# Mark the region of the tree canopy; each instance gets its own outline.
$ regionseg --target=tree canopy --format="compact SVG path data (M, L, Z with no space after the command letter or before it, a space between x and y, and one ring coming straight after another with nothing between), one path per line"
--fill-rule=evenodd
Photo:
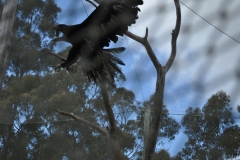
M239 135L239 128L232 126L234 124L234 120L230 105L230 97L224 91L220 91L210 97L203 108L197 108L189 107L186 111L186 113L182 120L182 124L185 129L185 133L188 137L188 141L186 142L184 147L181 152L178 153L175 158L180 157L183 159L220 159L236 157L240 146L239 146L237 142L233 141L238 133ZM230 140L225 137L231 137L234 139Z
M62 11L57 5L54 0L20 0L18 7L14 28L12 33L10 49L9 61L4 82L1 93L0 102L0 159L6 160L23 159L69 159L73 160L83 156L86 159L110 160L114 159L107 142L107 138L96 130L88 126L57 114L53 109L59 109L73 113L82 118L107 129L109 125L102 98L99 87L89 82L82 72L78 71L74 74L64 71L56 73L51 70L51 65L58 63L54 57L48 56L47 51L54 49L54 44L49 41L55 36L52 27L56 22L57 14ZM218 159L231 158L239 156L240 140L240 128L235 123L231 109L230 102L230 97L222 90L211 96L203 107L189 107L182 119L182 126L172 117L170 116L167 106L163 105L160 122L159 133L157 136L157 150L154 155L153 159L176 159ZM144 127L144 110L148 105L152 113L154 105L154 96L142 103L136 100L135 94L130 90L123 87L115 87L107 85L111 104L116 120L117 130L117 134L122 153L124 153L124 159L142 159ZM173 141L178 133L181 127L185 129L184 133L187 135L188 139L183 148L178 154L173 157L168 150L164 148L165 144ZM66 56L70 48L68 47L57 54ZM117 78L123 82L127 79L123 76Z

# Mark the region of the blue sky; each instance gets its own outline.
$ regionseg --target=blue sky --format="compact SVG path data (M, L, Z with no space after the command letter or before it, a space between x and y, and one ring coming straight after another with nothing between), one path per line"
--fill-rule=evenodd
M195 107L202 107L210 96L221 90L222 90L232 97L232 104L234 116L239 116L236 110L237 105L240 105L240 99L238 98L240 94L240 80L236 78L236 73L240 70L239 66L240 58L239 52L240 48L239 44L212 26L183 5L181 5L182 13L182 22L181 31L178 40L178 50L176 58L172 67L167 74L164 101L171 115L180 123L182 116L176 115L177 113L184 114L186 109L190 106ZM145 28L149 27L149 41L155 53L162 65L166 63L171 51L171 32L175 25L176 14L173 0L160 1L156 0L148 1L144 0L144 5L140 7L141 9L137 23L133 25L128 30L140 36L144 36ZM143 46L125 36L120 38L117 44L113 44L113 46L122 46L126 47L126 51L118 56L127 64L122 69L128 80L122 85L135 93L138 101L147 100L151 94L155 92L156 72ZM183 0L181 1L205 19L229 35L240 41L240 34L239 27L234 26L240 26L239 12L240 0L227 1L223 0L204 0L200 1L196 0ZM88 2L71 0L67 1L63 0L55 0L58 5L62 8L62 12L58 16L58 23L71 24L79 23L89 15L94 8ZM184 144L187 139L183 132L182 128L180 133L168 148L172 156L176 154ZM66 47L66 43L62 42L57 44L56 50L60 50ZM83 3L87 12L83 9Z

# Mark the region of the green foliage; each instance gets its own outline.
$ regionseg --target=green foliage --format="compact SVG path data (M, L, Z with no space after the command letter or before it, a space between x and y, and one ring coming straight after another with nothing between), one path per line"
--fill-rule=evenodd
M161 139L165 138L169 140L173 140L174 139L176 134L179 132L180 126L178 122L176 122L176 120L171 117L169 117L169 113L165 105L164 104L162 111L162 115L160 125L160 131L158 136L160 140ZM145 106L149 105L151 109L153 106L153 100L154 96L151 96L150 100L145 102L144 101L144 106ZM138 116L139 121L141 121L141 127L143 130L143 122L144 116L143 118L144 112L142 109L141 112Z
M13 126L5 125L4 129L0 131L1 136L7 136L6 130L9 126L12 134L10 146L8 147L9 153L16 153L21 152L20 159L60 159L65 156L71 159L76 159L80 157L90 157L86 159L112 159L111 151L108 149L107 139L95 130L77 122L68 121L66 117L61 116L52 111L55 109L59 109L71 112L89 121L103 126L107 126L107 119L104 107L98 107L102 105L101 95L99 93L98 87L90 85L79 71L77 74L71 75L63 71L55 74L47 74L43 76L33 75L28 75L21 77L9 77L8 82L3 91L3 96L0 102L5 109L3 113L13 115L12 119L2 119L4 123L10 124L14 122L17 128L13 129ZM131 114L135 114L140 103L135 100L134 94L130 91L123 88L109 88L111 100L117 121L117 134L122 151L127 155L133 154L136 149L141 149L141 144L138 143L142 136L140 132L141 121L135 120L131 120ZM8 154L8 159L14 159L18 155L12 154ZM161 137L168 136L168 134L162 134ZM22 143L19 149L17 143ZM50 121L58 121L54 123Z
M154 154L156 155L154 155L153 160L162 160L160 159L165 160L171 160L170 154L167 152L169 151L167 151L163 149L158 152Z
M57 59L48 55L47 51L53 49L53 44L49 42L54 35L52 27L56 22L57 14L62 10L55 4L54 0L19 0L15 22L11 39L9 61L7 68L7 73L0 99L0 158L4 160L9 159L62 159L64 158L73 160L83 156L87 160L95 159L102 160L109 160L113 159L112 154L107 142L107 138L92 128L56 113L53 109L58 109L73 113L84 119L103 127L108 128L108 119L98 87L88 82L87 78L79 70L74 74L63 71L56 73L49 72L49 66L59 63ZM112 106L115 114L117 127L117 134L122 151L125 159L136 156L136 153L141 151L142 147L142 120L141 103L137 101L133 92L123 88L115 88L109 85L107 85ZM160 131L159 138L165 138L172 141L179 128L179 124L172 118L168 116L168 112L165 107L162 125ZM70 48L67 48L58 54L66 56ZM119 76L119 80L125 81L125 77ZM135 116L139 117L136 121Z
M220 138L219 143L220 145L223 149L224 153L227 159L228 158L232 158L236 157L240 155L240 149L239 151L240 145L240 127L239 127L236 125L230 127L225 130L224 131Z
M16 76L22 77L27 74L32 73L37 73L47 71L47 66L52 64L46 64L47 60L47 53L41 53L41 49L46 48L50 50L54 49L53 48L53 44L49 43L49 38L53 38L55 32L51 28L56 22L57 13L61 11L59 7L55 3L53 0L47 0L45 1L41 0L37 1L33 0L20 0L18 4L17 12L15 22L11 39L10 50L9 63L8 70ZM42 54L46 54L43 57Z
M193 108L191 107L186 110L186 114L182 120L182 124L185 128L185 133L189 138L181 152L177 155L178 159L180 157L184 159L223 159L224 156L229 157L230 152L223 148L223 143L226 147L226 142L224 138L227 134L227 128L233 124L234 120L232 116L231 108L229 104L230 102L230 97L225 94L227 93L220 91L210 97L207 102L202 109L198 108Z
M161 148L162 147L161 144L163 145L175 139L175 135L179 132L180 126L180 124L173 118L169 116L169 113L165 105L164 104L162 111L162 116L160 120L160 126L159 131L157 145L158 143L157 148ZM143 131L144 119L144 108L142 107L138 109L137 122L138 128L137 132L138 131L137 135L139 139L143 142L143 135L144 129ZM145 109L147 107L145 106L150 106L151 109L153 106L153 101L154 96L151 96L149 101L144 102ZM138 154L138 159L142 159L142 154L140 151ZM163 150L161 153L155 153L162 155Z
M109 160L113 159L111 151L108 146L107 142L107 138L92 128L60 115L52 110L58 109L73 113L84 119L96 124L104 128L108 128L108 121L100 92L98 87L88 82L86 78L79 70L75 74L71 74L64 71L57 73L52 73L49 69L50 66L59 62L56 58L48 55L46 50L52 50L54 46L49 39L54 38L54 32L51 27L56 23L57 14L62 10L55 4L54 0L19 0L15 23L11 39L9 61L7 69L9 75L7 76L2 89L0 100L0 159L6 160L23 159L62 159L64 158L74 160L83 157L87 160L95 159L102 160ZM202 109L189 107L185 115L182 120L182 124L189 139L182 151L172 158L166 150L161 150L155 154L154 159L173 159L177 160L184 159L219 159L235 157L239 155L239 146L240 128L237 126L231 126L234 122L229 104L231 98L221 91L209 99ZM148 106L153 107L153 97L142 105L136 98L133 92L123 88L115 88L107 85L111 102L116 119L118 139L125 159L129 159L136 158L141 159L143 144L143 129L144 107ZM174 140L175 136L179 131L180 125L170 115L165 105L162 111L161 125L157 143L160 144ZM59 53L59 55L66 55L70 48L67 48ZM120 80L124 81L126 77L119 77Z

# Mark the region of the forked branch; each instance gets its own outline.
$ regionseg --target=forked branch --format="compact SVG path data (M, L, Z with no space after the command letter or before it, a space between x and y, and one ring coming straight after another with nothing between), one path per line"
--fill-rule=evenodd
M154 66L157 71L161 68L162 68L162 67L152 49L152 48L147 39L148 37L148 28L146 28L145 36L144 37L140 37L128 31L124 34L136 41L142 44L145 48L150 58L153 63Z

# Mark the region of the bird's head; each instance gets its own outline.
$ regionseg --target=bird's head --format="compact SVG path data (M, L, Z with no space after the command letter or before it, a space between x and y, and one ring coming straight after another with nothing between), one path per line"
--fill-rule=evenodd
M56 36L59 37L59 32L62 32L63 34L67 34L66 33L68 30L67 31L68 25L63 24L59 24L55 26L53 26L53 30L56 30Z

